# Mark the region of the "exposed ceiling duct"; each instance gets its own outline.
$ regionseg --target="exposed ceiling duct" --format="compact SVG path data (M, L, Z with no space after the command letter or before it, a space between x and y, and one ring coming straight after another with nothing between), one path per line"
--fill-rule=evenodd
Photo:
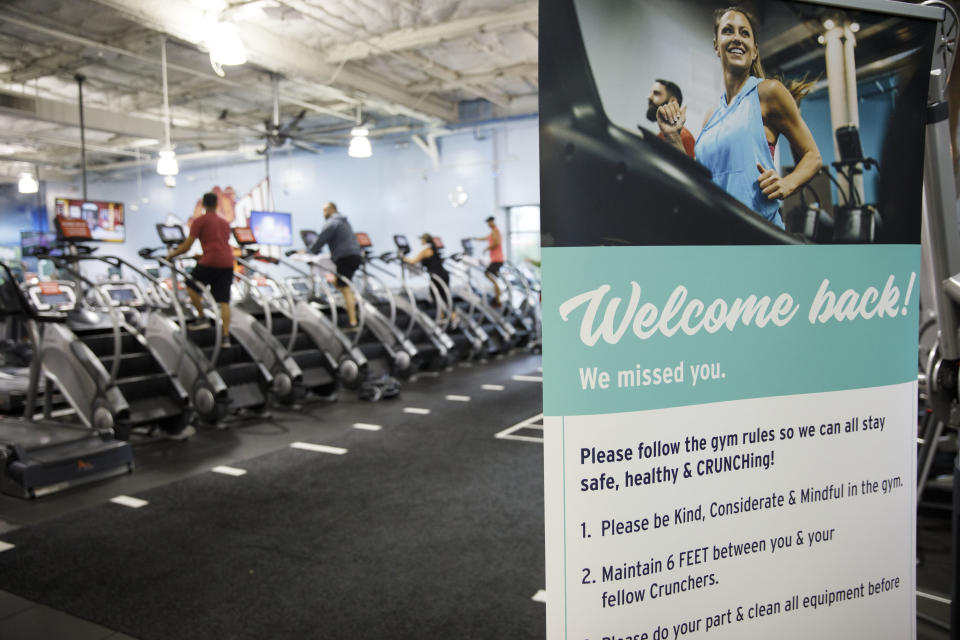
M32 162L68 176L80 166L75 74L86 76L84 87L88 161L91 172L126 165L139 153L145 162L154 162L163 140L163 96L157 52L162 38L167 38L171 135L179 159L236 156L263 142L263 122L290 122L303 111L295 137L277 137L277 141L313 152L330 145L346 147L357 108L362 108L371 137L429 132L460 123L463 104L469 103L468 112L504 117L537 113L537 3L496 0L422 0L375 5L369 0L107 0L7 0L0 9L0 165L9 159ZM209 35L216 24L234 25L248 62L223 68L224 78L216 75L210 63ZM279 82L281 100L274 113L274 81Z

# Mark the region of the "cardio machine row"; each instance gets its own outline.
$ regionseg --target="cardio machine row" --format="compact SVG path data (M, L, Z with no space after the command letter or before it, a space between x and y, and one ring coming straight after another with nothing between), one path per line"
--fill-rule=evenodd
M10 295L22 300L15 312L30 324L34 355L24 409L25 418L37 424L59 424L58 415L68 415L76 427L104 442L139 437L187 438L194 433L194 423L225 427L235 420L261 417L274 403L289 407L312 401L331 402L345 389L371 401L398 396L402 382L422 370L442 371L459 361L479 361L514 348L539 348L539 286L532 276L512 267L501 275L507 301L494 307L480 275L484 267L466 251L448 257L449 284L402 260L410 247L403 236L395 236L396 251L375 255L369 236L357 233L363 252L363 265L348 283L357 305L357 326L348 326L344 298L331 286L334 270L329 260L306 253L278 256L262 255L256 248L256 239L247 227L232 230L241 250L234 275L228 341L221 334L221 310L206 286L192 279L185 260L169 261L160 249L144 249L139 254L148 264L134 264L119 256L97 252L83 220L57 220L60 247L44 256L54 261L60 275L58 280L17 284L10 275L2 280ZM157 225L157 232L167 248L183 241L182 227ZM209 327L196 329L198 313L185 296L189 285L201 293L203 315ZM110 277L98 281L86 276L83 266L92 263L107 267ZM0 451L25 451L0 431ZM24 490L22 477L17 488L22 495L37 495L33 489ZM302 233L308 248L312 231ZM132 469L132 459L124 458L125 469Z

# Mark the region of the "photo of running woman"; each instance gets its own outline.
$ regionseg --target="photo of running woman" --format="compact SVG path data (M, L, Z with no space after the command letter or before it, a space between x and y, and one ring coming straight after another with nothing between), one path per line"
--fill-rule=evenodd
M725 90L716 108L708 113L695 145L695 158L710 170L714 182L769 221L784 228L779 202L813 179L822 166L821 156L810 130L800 115L798 103L814 84L795 81L788 88L778 80L765 78L755 37L755 19L744 9L732 7L715 11L713 48L720 60ZM679 149L683 149L680 133L686 121L686 108L675 101L667 101L657 110L657 122L664 137ZM782 178L773 168L776 143L781 134L786 138L797 161L793 170Z

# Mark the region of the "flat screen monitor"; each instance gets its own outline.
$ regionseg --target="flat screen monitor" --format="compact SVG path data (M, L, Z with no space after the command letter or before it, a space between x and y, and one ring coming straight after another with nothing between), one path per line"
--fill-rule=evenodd
M442 239L438 236L432 236L433 243L436 248L439 249L443 249L444 245Z
M157 224L156 227L161 240L165 244L181 244L185 239L183 228L178 225L169 225Z
M359 232L355 234L355 235L359 245L362 248L368 248L372 247L372 241L367 233L363 232Z
M258 211L252 211L249 216L248 223L258 244L285 246L291 246L293 242L292 222L290 213L285 213Z
M394 237L394 242L398 249L399 253L404 254L408 253L410 250L410 245L408 240L405 235L400 234L396 234Z
M21 231L21 252L23 256L50 255L57 240L56 232L39 231Z
M473 240L469 238L463 238L461 241L464 252L466 255L470 256L474 255L474 249Z
M90 229L91 239L95 241L118 242L125 242L125 212L123 203L89 200L85 201L65 198L55 198L55 214L60 217L67 218L82 218L86 221Z

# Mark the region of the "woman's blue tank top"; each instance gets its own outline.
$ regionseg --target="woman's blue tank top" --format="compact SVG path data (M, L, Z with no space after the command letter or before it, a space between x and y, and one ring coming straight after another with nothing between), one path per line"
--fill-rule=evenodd
M720 103L698 136L695 147L696 159L711 171L713 181L747 206L783 229L780 213L780 201L768 199L762 192L757 179L760 174L756 166L758 162L766 168L773 168L773 159L764 131L758 88L761 79L751 75L742 89L728 106L725 94L721 96Z

